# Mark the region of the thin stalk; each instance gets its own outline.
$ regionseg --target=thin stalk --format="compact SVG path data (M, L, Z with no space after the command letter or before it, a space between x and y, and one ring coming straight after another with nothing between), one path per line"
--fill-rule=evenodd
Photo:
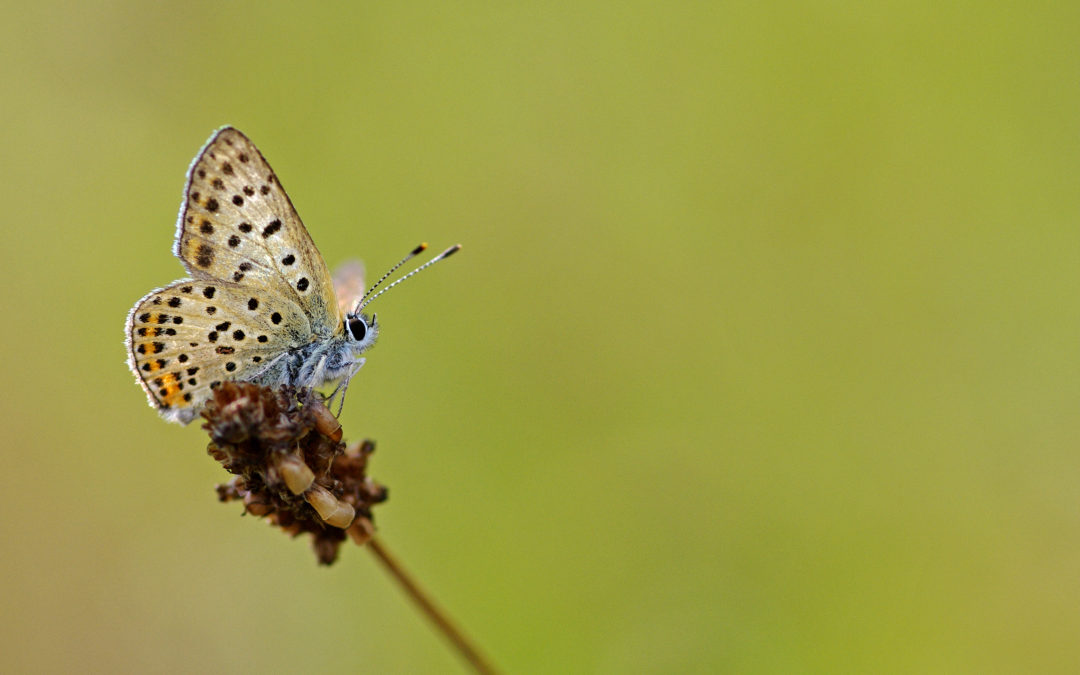
M497 672L465 635L454 625L444 611L435 605L428 595L419 587L415 581L404 569L397 560L384 546L379 538L374 537L365 545L396 580L421 610L477 673L493 675Z

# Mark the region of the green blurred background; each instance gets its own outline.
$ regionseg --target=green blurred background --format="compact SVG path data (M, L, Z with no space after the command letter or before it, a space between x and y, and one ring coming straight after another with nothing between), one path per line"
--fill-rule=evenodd
M392 492L375 516L387 543L508 672L1075 672L1080 669L1080 189L1080 6L1073 3L619 3L313 4L10 3L0 30L0 195L3 205L3 456L0 667L4 672L459 672L460 665L365 552L348 545L334 568L318 568L309 548L216 501L212 486L228 477L206 454L203 433L159 421L125 367L122 324L133 301L182 274L169 249L186 166L213 129L228 122L247 132L269 158L330 265L358 255L379 272L419 241L465 244L463 253L381 301L382 338L351 390L343 420L348 437L378 439L371 473Z

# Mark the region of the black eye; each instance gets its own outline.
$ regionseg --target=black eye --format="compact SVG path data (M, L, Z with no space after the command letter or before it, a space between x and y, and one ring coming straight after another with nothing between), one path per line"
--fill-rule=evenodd
M357 341L362 341L366 335L367 331L367 327L364 321L360 319L353 318L348 320L348 328L353 338Z

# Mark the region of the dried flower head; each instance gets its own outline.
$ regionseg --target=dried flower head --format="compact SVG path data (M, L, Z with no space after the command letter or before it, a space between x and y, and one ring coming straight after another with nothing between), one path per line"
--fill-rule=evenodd
M317 393L305 388L284 387L273 389L245 382L225 382L217 387L202 413L211 441L207 452L236 477L216 488L221 501L242 500L247 513L264 518L293 536L309 532L320 564L332 564L347 533L358 545L368 542L374 531L371 507L387 499L387 489L366 477L367 458L374 450L374 441L366 440L347 449L342 440L342 428Z

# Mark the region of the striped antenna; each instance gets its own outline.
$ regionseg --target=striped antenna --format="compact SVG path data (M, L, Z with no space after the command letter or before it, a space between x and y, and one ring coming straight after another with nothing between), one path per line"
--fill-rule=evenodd
M390 268L362 297L358 302L352 314L357 314L365 301L383 282L405 263L426 249L428 244L425 241L415 248L395 265Z
M461 245L457 244L447 249L431 260L425 263L389 285L374 295L360 303L354 313L358 313L365 307L371 304L375 299L406 280L438 262L449 257L461 249Z

